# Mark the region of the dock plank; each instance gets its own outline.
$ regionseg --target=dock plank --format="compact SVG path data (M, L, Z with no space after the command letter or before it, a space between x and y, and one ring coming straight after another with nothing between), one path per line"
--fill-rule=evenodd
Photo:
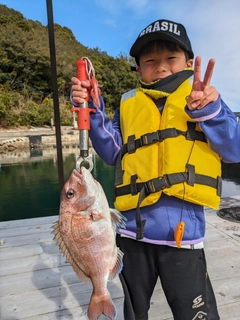
M74 319L87 320L86 314L92 289L91 284L80 281L64 256L60 252L58 247L53 240L52 226L59 216L46 217L21 220L0 222L0 240L4 238L5 242L0 247L0 320L39 320ZM205 209L207 228L205 246L209 273L215 293L221 319L240 320L239 310L240 292L240 237L240 224L224 220L218 217L215 210ZM172 315L159 281L158 281L151 300L151 307L149 314L149 320L172 320ZM123 320L123 291L118 277L107 284L118 313L117 320ZM240 202L240 197L232 200ZM101 315L100 320L107 319Z
M82 311L86 310L89 302L92 291L92 287L91 284L81 282L70 284L66 284L63 279L59 286L41 289L40 290L35 282L35 278L31 278L36 290L23 292L19 294L13 293L9 296L1 297L1 302L4 307L1 316L1 320L9 320L10 318L20 314L22 318L34 317L40 314L53 312L57 310L81 306ZM113 300L122 297L122 292L121 285L115 281L111 281L108 286ZM22 302L27 301L27 304Z
M39 223L35 223L35 225L23 226L16 227L10 228L1 228L0 233L0 237L3 238L17 237L23 235L29 235L27 234L33 235L31 234L39 235L42 233L48 232L51 233L52 229L53 223L43 224L44 225L39 225Z
M56 220L57 222L58 216L56 215L54 216L49 216L45 217L33 218L17 220L8 221L4 221L0 223L0 233L1 231L2 230L16 228L18 228L30 226L43 226L47 224L53 224Z

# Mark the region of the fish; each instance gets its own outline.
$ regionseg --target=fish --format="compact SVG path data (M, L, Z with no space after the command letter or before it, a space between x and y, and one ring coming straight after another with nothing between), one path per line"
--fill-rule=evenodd
M93 289L89 304L87 313L89 320L93 320L97 319L103 314L112 320L116 319L117 312L107 287L107 282L118 276L123 267L123 253L116 245L116 231L117 227L124 227L126 219L121 213L114 209L110 209L106 196L100 183L94 179L90 171L83 166L78 170L74 169L64 186L61 192L59 214L58 220L53 226L54 239L77 275L81 280L92 283Z

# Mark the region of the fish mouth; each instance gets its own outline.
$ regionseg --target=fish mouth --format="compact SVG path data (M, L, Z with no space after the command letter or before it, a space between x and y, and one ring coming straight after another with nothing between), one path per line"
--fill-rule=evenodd
M80 167L80 171L79 171L76 169L73 170L74 174L77 176L84 176L85 175L87 171L89 171L86 167L82 166Z
M95 184L99 184L98 183L94 178L88 169L83 166L81 168L80 166L80 171L79 171L76 169L73 170L72 173L75 178L81 182L79 183L83 183L85 182L89 184L89 183L94 182Z
M82 179L83 175L82 170L82 166L80 169L80 171L79 171L75 169L73 171L73 175L78 178Z
M74 169L72 173L73 173L73 174L76 178L82 180L80 181L85 181L87 178L89 173L90 173L88 169L86 169L83 165L82 167L81 165L80 170L79 172L77 169Z

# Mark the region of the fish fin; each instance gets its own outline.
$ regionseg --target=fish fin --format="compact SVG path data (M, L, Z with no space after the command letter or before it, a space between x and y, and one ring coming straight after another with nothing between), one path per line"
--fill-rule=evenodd
M112 320L115 320L117 316L117 312L109 293L101 296L97 295L94 292L91 297L88 309L88 316L89 320L95 320L97 319L103 314Z
M102 219L103 219L103 215L101 213L96 210L92 210L91 212L92 220L94 221L98 221Z
M52 227L53 229L52 234L54 234L54 239L62 252L65 256L67 260L70 264L79 278L84 281L87 282L91 282L91 279L84 274L84 273L78 266L75 262L70 253L61 235L60 229L59 226L59 221L56 221Z
M112 222L115 226L125 228L125 221L127 221L127 218L122 215L118 210L111 208L110 211Z
M95 196L89 196L85 197L81 199L83 201L79 202L78 208L79 212L78 213L85 215L86 215L86 212L85 211L94 203L96 199Z
M117 259L115 264L109 275L108 280L113 280L121 271L123 267L123 261L122 261L124 253L118 248L117 249Z

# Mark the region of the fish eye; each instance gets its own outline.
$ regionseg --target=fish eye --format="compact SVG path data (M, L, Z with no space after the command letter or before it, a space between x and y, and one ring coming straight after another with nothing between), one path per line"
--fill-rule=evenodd
M66 195L68 199L70 199L74 197L74 190L72 189L70 189L67 193Z

